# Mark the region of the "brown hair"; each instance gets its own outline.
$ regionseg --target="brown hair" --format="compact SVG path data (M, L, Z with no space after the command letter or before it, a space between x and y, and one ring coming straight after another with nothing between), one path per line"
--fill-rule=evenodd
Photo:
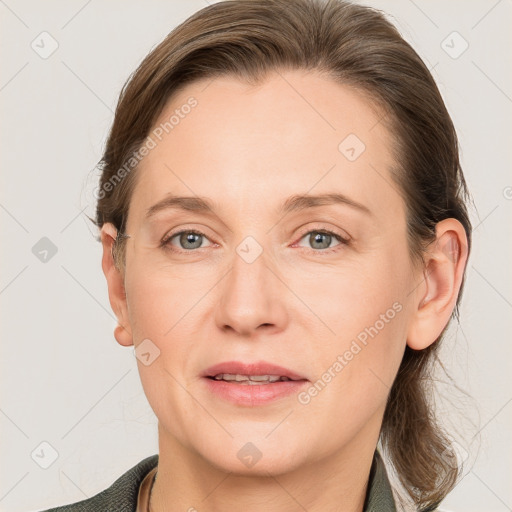
M148 136L157 118L172 94L194 80L229 75L252 84L261 83L270 71L288 69L316 70L345 85L354 87L380 106L385 115L382 120L395 137L394 155L397 163L391 174L407 206L408 239L412 261L421 265L425 248L436 238L435 225L445 218L457 218L466 229L469 253L471 241L471 226L466 207L469 196L460 165L456 132L433 77L421 59L380 11L340 0L229 0L210 5L196 13L172 31L143 61L122 90L101 164L102 170L95 223L99 227L108 222L113 223L122 236L125 228L131 195L137 173L126 171L126 164ZM381 431L381 441L402 484L417 507L425 510L437 505L456 484L459 468L449 441L435 420L430 387L437 349L447 326L433 345L421 352L407 348L389 396ZM118 236L115 246L116 263L124 268L124 237ZM458 309L464 283L464 278L453 314L458 318Z

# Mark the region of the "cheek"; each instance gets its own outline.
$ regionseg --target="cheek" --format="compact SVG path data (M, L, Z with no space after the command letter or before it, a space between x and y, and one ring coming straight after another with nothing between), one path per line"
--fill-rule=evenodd
M324 400L324 406L334 402L346 405L339 411L357 410L365 403L368 407L368 412L384 402L397 372L405 349L408 320L407 298L409 282L403 271L409 263L406 255L390 252L357 263L351 268L327 272L317 276L316 286L301 287L302 296L307 298L308 305L318 316L311 317L322 333L314 347L311 347L310 360L315 362L315 373L323 399L318 401L319 406Z
M174 377L182 382L192 373L194 360L191 356L191 350L196 350L205 334L199 331L204 327L204 311L211 308L212 295L205 294L218 281L211 274L207 276L204 272L186 273L179 267L165 264L152 265L147 262L151 259L142 257L133 262L127 275L126 288L128 309L134 342L136 346L144 340L150 340L159 356L151 365L147 366L138 361L139 371L145 388L156 397L160 397L163 389L171 389L176 387Z
M151 265L148 258L139 258L133 262L129 272L127 272L126 288L128 308L132 330L136 344L142 338L153 337L157 340L164 342L178 332L193 324L195 310L194 306L202 299L206 290L212 286L209 280L213 277L199 274L192 275L184 273L182 267L169 265Z
M331 341L311 349L309 360L315 365L314 378L309 388L298 397L299 403L306 405L303 413L310 417L315 417L318 424L343 425L338 435L343 439L355 436L366 424L374 424L378 415L383 414L389 393L400 364L405 346L405 309L399 301L392 301L392 297L375 298L371 301L355 303L349 301L344 303L345 309L337 318L331 318L337 335L324 338Z
M194 309L190 308L197 302L203 293L195 287L188 287L190 280L184 280L161 269L149 269L143 262L140 266L132 265L130 277L126 283L127 302L135 347L140 343L141 349L135 349L140 352L149 352L151 359L147 365L142 356L137 358L137 365L143 389L149 403L160 422L167 426L171 425L175 434L185 438L187 416L190 406L190 398L183 388L189 372L191 333L198 321L194 316Z
M138 266L134 264L127 275L126 288L128 310L137 359L137 363L142 384L148 399L155 412L165 408L166 399L165 394L176 387L173 377L181 382L188 348L184 334L191 319L187 313L190 307L187 295L191 293L179 278L166 278L162 272L153 271L142 264ZM150 352L149 361L145 360L142 354Z
M317 325L317 335L320 335L324 345L342 349L345 341L354 338L376 323L379 330L383 330L382 321L388 326L388 320L395 320L397 306L393 307L395 303L404 306L408 282L403 274L407 261L399 254L382 252L378 256L374 254L355 259L344 261L337 265L318 266L314 276L306 278L297 276L290 278L295 293L301 300L302 318L308 318L309 327ZM304 322L298 317L299 324ZM385 316L381 322L381 314ZM298 308L294 314L298 315Z

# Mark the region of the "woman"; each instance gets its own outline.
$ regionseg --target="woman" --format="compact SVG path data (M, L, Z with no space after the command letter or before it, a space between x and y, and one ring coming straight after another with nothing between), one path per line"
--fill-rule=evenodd
M434 510L455 484L460 466L453 449L436 422L430 399L430 371L442 336L460 301L471 238L471 226L465 205L468 195L459 162L456 132L434 81L424 63L379 11L338 0L234 0L211 5L186 20L146 57L122 91L103 158L96 219L103 248L102 267L107 280L110 302L119 322L114 334L121 346L134 345L144 391L158 419L159 454L143 460L98 496L54 510L215 511L219 510L274 511L302 510L393 511L408 503L416 510ZM397 475L393 489L384 466Z

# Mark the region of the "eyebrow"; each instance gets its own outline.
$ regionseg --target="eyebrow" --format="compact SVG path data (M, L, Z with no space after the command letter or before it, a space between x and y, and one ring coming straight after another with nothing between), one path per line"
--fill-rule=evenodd
M152 217L162 210L173 209L177 209L196 212L200 213L213 212L215 208L214 204L206 198L195 196L176 196L169 193L166 197L149 208L146 213L146 219Z
M356 201L341 193L326 193L328 194L310 195L309 194L292 196L286 200L281 209L281 213L288 213L294 211L300 211L308 208L334 204L342 204L351 207L368 215L373 215L370 209L364 205Z
M339 193L329 193L325 194L313 195L307 194L290 196L277 212L281 214L286 214L295 211L301 211L309 208L327 205L338 204L343 204L371 216L372 214L371 210L363 204L359 203L343 194ZM216 209L216 204L204 197L194 196L177 196L170 194L146 210L146 219L152 217L162 210L175 209L200 213L213 213Z

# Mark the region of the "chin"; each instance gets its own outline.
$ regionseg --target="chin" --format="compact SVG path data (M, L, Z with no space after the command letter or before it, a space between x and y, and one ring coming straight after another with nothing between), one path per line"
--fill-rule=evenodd
M219 454L219 457L208 461L215 467L221 471L235 475L251 477L268 477L269 475L276 476L288 473L298 468L300 464L296 461L292 461L289 457L276 457L267 453L267 455L263 454L260 459L251 461L247 456L243 462L238 460L237 456L233 457L228 457L224 454Z
M300 465L305 463L304 443L295 442L290 436L277 436L273 439L267 439L263 436L242 435L244 436L237 436L222 444L218 440L212 440L212 445L208 446L203 445L199 454L212 465L222 471L244 476L263 476L283 474L297 469Z

